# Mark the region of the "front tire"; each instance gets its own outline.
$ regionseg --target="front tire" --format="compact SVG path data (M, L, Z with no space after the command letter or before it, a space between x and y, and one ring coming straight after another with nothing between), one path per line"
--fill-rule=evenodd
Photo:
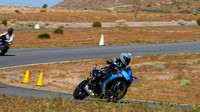
M0 56L1 55L2 57L5 53L6 55L6 51L7 52L9 48L6 47L5 49L1 50Z
M82 82L78 84L73 93L74 99L81 100L82 100L88 96L90 95L84 90L85 85L86 86L88 82L88 80L83 80Z
M111 85L111 86L106 89L107 93L106 91L106 99L109 103L111 101L112 102L116 102L122 99L126 93L128 88L128 86L126 82L122 81L117 81L115 82Z

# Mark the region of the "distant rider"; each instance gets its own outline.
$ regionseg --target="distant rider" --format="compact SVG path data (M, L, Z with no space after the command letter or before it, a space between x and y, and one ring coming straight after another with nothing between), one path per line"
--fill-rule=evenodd
M5 36L6 39L4 40L8 43L7 44L11 45L13 42L15 34L14 36L13 31L14 31L13 28L10 28L7 30L8 31L2 34L0 34L0 37Z
M120 56L120 58L116 58L112 60L107 60L107 64L109 64L109 66L107 67L101 68L98 72L97 70L96 76L92 79L94 80L90 80L89 84L89 88L94 82L96 82L100 81L103 77L109 73L115 73L113 74L120 73L121 73L122 70L126 70L131 68L126 66L130 65L129 64L131 59L131 53L121 53Z

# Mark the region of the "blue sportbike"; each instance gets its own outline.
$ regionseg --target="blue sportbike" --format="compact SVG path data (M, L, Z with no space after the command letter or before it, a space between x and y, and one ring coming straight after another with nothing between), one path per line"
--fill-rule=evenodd
M91 74L92 74L92 77L84 80L80 83L78 84L73 93L74 98L80 100L82 100L90 95L90 96L102 99L106 99L109 102L115 102L121 100L125 95L129 86L135 81L139 81L138 80L137 78L132 76L132 71L131 67L129 67L125 69L123 69L116 73L117 72L112 72L112 70L110 70L100 81L93 83L91 89L89 89L88 84L88 82L94 78L97 74L99 70L96 69L97 65L95 65L95 66Z

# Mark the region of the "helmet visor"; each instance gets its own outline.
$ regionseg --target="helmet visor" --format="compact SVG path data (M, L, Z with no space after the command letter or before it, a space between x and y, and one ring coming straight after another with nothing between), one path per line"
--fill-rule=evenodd
M128 58L124 56L124 59L127 64L127 66L130 62L130 58Z

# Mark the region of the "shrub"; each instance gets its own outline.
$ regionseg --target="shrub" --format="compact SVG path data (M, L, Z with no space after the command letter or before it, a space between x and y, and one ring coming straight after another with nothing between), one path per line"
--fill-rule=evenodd
M27 26L30 27L34 28L35 24L36 23L29 21L31 22L27 22Z
M19 10L15 10L15 14L16 13L20 14L21 12Z
M118 20L115 22L115 26L118 27L128 27L128 22L124 19L120 20Z
M38 33L38 31L36 29L35 31L31 31L34 33Z
M191 66L191 68L196 69L200 69L200 66L196 67L197 66Z
M45 28L45 25L40 25L40 28Z
M65 27L63 26L59 26L60 27L57 27L61 29Z
M93 27L101 27L102 26L101 22L94 22L92 26Z
M122 28L119 30L125 30L129 32L130 32L134 29L130 28Z
M161 70L165 69L164 68L164 65L158 65L157 64L156 69Z
M18 22L14 19L11 19L10 21L11 23L15 23Z
M190 80L185 80L185 79L181 81L181 86L189 85L190 84Z
M198 60L197 63L200 63L200 60Z
M197 19L197 24L200 25L200 19Z
M40 12L46 12L46 10L40 10Z
M12 26L12 27L16 29L20 28L24 27L23 26L22 22L21 24L17 22Z
M152 77L147 77L146 80L148 82L150 82L152 79Z
M46 8L49 6L46 4L45 4L41 7Z
M7 20L2 20L2 24L5 26L7 26Z
M187 73L185 74L184 74L183 78L187 80L191 79L191 76Z
M48 33L44 33L39 35L38 34L38 38L43 39L50 39L50 35Z
M190 66L190 65L194 64L191 62L187 62L186 64Z
M151 7L151 4L149 4L145 6L150 7Z
M199 112L200 111L200 107L193 106L192 109L193 112Z
M63 34L65 32L60 28L58 28L54 30L54 33L57 34Z
M161 71L162 70L164 69L164 65L159 64L161 65L154 65L150 64L146 66L150 66L156 68L156 69Z

